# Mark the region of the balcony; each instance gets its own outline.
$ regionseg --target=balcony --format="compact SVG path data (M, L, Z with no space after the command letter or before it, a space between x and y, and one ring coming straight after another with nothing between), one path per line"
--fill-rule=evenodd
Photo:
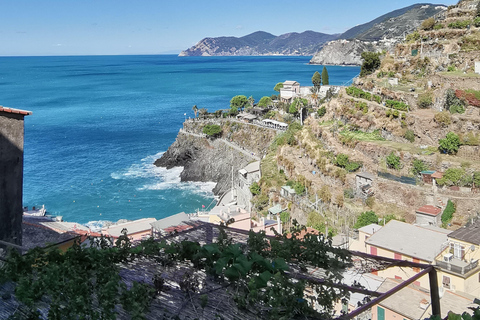
M456 273L460 275L464 275L478 266L478 260L473 261L469 263L459 259L455 258L451 258L450 261L437 260L436 263L440 268Z

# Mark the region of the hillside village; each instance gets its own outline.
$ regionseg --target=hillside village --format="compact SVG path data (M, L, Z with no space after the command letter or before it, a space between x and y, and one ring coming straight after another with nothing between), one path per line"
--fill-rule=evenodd
M306 262L308 269L298 265L302 250L307 251L308 245L296 247L299 255L289 261L291 276L318 283L305 289L311 306L319 315L352 319L425 319L436 313L445 319L449 310L459 314L476 304L480 295L480 18L479 0L463 0L444 12L424 21L419 29L410 34L391 51L364 55L364 60L372 59L372 66L362 66L362 73L350 87L330 86L325 72L320 84L312 77L313 87L290 79L275 86L279 95L263 98L256 103L243 96L232 97L231 108L212 113L194 108L195 118L186 120L175 142L155 165L164 167L183 166L182 180L218 181L214 191L219 197L218 203L191 214L180 213L161 220L145 219L108 226L97 232L76 224L27 218L23 220L24 235L33 234L35 228L60 233L63 250L77 239L94 248L96 242L86 235L124 241L127 236L136 244L150 237L163 241L157 251L165 249L167 243L178 250L187 240L206 245L222 242L224 229L232 241L251 249L250 229L287 243L292 236L310 244L326 241L333 260L342 262L341 267L332 262L316 266L313 259ZM152 320L161 313L166 318L192 319L198 317L213 318L221 314L224 319L259 319L278 311L275 307L255 311L238 305L252 305L251 282L244 302L227 290L220 290L217 295L203 289L218 290L216 283L188 256L176 261L176 268L160 266L158 256L147 255L119 263L124 281L132 287L135 280L149 284L161 274L170 291L159 289L148 312L141 308L141 315ZM23 307L13 296L13 285L0 285L7 306L0 315L9 316ZM347 296L319 290L325 279L351 294ZM328 275L328 265L340 268L343 279L338 283ZM334 304L331 310L320 302L321 295L332 297ZM197 286L201 278L202 290L184 289L184 285ZM127 318L128 306L119 310L120 318ZM47 314L48 304L44 300L38 309ZM285 274L273 266L268 271L279 276ZM353 256L349 262L343 255L345 248ZM52 237L43 239L43 244L55 242ZM223 302L229 305L224 308L212 307ZM302 232L297 229L297 224L307 226ZM304 308L292 301L291 308ZM181 255L187 253L179 251L169 257ZM16 248L26 249L19 241ZM140 245L143 251L153 248Z

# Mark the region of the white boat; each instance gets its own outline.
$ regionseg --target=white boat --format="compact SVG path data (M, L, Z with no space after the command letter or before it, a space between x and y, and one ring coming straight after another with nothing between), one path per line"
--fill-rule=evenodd
M46 212L45 205L41 205L43 206L39 208L36 208L35 206L30 210L28 210L28 206L23 208L23 215L28 216L36 216L41 217L45 216Z

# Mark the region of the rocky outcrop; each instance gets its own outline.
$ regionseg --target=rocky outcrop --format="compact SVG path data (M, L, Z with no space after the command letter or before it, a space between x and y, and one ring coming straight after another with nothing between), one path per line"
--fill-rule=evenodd
M176 140L162 156L161 158L156 160L154 164L160 167L165 167L168 169L180 166L184 168L181 174L181 181L198 181L205 182L212 181L217 183L213 191L215 195L220 195L230 189L232 170L235 173L252 161L252 158L232 148L221 140L211 140L183 133L179 133Z
M270 55L312 55L322 47L324 43L336 39L337 35L332 35L311 31L307 31L300 33L289 33L278 36L265 32L259 31L243 37L227 37L205 38L192 47L181 52L178 56L247 56Z
M369 51L376 52L381 51L387 47L379 42L368 42L357 40L335 40L337 41L332 41L323 47L323 49L315 54L310 61L310 64L331 65L361 65L362 61L361 56L362 52Z

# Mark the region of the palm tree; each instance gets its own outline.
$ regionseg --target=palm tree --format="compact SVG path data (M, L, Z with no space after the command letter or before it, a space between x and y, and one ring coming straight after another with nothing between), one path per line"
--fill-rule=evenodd
M196 119L197 115L198 109L196 105L195 104L192 108L193 111Z
M208 112L209 111L205 108L201 108L199 111L199 116L203 118L204 119L206 115Z

